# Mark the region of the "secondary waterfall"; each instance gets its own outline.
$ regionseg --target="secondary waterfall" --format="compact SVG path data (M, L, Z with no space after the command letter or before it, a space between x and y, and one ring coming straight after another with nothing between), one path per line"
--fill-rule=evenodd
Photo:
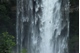
M28 51L25 53L68 53L68 44L69 28L69 1L67 0L17 0L17 15L16 30L16 42L17 46L16 47L16 52L14 53L22 53L22 52L24 49Z

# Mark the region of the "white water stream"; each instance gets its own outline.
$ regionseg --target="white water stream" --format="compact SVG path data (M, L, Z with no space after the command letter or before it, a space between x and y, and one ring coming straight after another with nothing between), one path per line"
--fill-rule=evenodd
M69 31L69 1L67 0L63 1L65 0L17 0L17 15L16 30L17 35L16 38L17 45L16 48L16 53L22 53L21 51L24 49L28 51L25 53L68 53L68 43L67 39L68 41Z

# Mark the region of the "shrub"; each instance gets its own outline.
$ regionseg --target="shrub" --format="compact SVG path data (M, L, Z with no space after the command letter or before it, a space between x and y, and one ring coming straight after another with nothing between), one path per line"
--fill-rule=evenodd
M11 50L14 45L15 47L15 43L13 39L14 39L14 36L8 34L8 32L3 32L5 33L0 34L0 53L11 53Z

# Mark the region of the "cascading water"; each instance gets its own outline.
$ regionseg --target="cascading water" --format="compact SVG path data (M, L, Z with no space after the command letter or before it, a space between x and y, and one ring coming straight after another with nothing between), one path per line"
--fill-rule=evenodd
M17 35L16 38L17 47L16 45L16 52L14 53L22 53L21 51L24 49L28 51L25 53L68 53L68 44L67 40L69 35L69 1L67 0L17 0L17 15L16 30Z

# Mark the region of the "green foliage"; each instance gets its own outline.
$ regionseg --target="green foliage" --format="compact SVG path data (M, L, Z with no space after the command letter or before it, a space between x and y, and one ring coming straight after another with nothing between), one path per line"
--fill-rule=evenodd
M12 10L12 5L13 3L11 2L15 1L16 2L15 0L7 0L9 1L5 0L1 0L2 2L0 4L0 33L7 31L8 32L13 35L17 34L15 33L15 29L16 23L15 25L16 21L16 13L13 13ZM15 14L15 15L14 16L14 14Z
M6 12L6 7L4 5L0 5L0 14L2 12Z
M8 32L3 32L5 33L0 34L0 53L11 53L11 50L14 45L15 47L15 42L13 41L14 37L14 36L8 34Z
M7 10L5 5L0 5L0 21L2 19L6 20L7 18L8 20ZM4 19L4 18L5 18L6 19Z
M21 53L26 53L28 51L26 49L22 49Z
M79 51L79 37L77 35L73 35L69 40L69 52L74 53L80 52Z
M10 6L8 2L6 2L6 0L2 1L2 3L0 3L0 53L11 53L12 47L15 46L14 37L11 35L8 34L8 32L11 34L13 34L11 32L13 32L12 30L13 30L13 27L16 28L13 26L12 20L10 19L10 16L9 16L10 14L9 14L10 13ZM5 32L5 31L8 31L8 32ZM3 32L4 32L4 33ZM15 34L15 33L14 33Z
M6 25L9 24L9 18L6 6L1 4L0 5L0 33L5 32L3 31L7 31L7 29Z

